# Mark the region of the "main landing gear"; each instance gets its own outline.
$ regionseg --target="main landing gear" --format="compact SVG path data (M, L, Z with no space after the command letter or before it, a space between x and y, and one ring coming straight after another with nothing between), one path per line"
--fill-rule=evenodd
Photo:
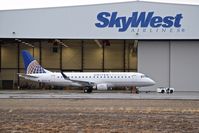
M91 87L85 87L84 89L84 93L92 93L93 88Z

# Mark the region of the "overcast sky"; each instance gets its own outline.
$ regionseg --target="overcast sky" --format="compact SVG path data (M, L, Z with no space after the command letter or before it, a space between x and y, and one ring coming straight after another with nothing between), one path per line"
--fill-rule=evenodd
M135 0L0 0L0 10L14 9L18 9L35 8L49 7L66 6L83 5L97 4L104 3L125 2L123 1L137 1ZM154 1L159 2L176 3L193 4L198 4L199 6L199 0L140 0L143 1Z

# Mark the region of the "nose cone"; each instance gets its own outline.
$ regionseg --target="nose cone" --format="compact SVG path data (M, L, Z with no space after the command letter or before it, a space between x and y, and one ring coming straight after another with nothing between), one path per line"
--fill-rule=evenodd
M156 82L153 80L149 78L148 81L148 82L150 86L155 85Z

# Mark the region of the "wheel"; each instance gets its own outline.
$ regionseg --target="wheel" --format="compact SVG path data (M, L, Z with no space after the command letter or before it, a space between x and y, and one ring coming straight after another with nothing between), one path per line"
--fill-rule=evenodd
M88 93L88 90L86 89L84 89L84 93Z
M173 92L173 90L170 90L171 95Z
M84 89L84 93L92 93L92 89L93 90L91 87L87 87Z
M87 91L87 93L92 93L92 88L89 88Z

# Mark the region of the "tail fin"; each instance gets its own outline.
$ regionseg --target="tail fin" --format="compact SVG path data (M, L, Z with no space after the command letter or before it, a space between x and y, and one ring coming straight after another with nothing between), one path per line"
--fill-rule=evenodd
M24 64L26 74L30 74L41 73L45 73L50 72L41 67L39 63L35 60L29 52L25 50L23 50L22 53Z

